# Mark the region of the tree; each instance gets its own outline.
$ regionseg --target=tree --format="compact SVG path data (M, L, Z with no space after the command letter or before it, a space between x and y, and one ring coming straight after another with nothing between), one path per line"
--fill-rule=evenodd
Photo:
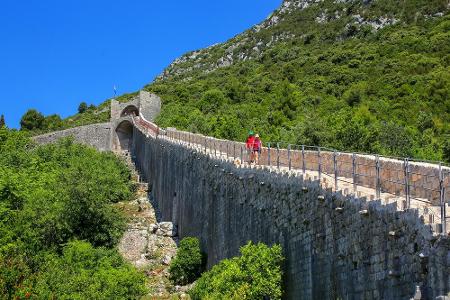
M81 102L78 108L78 112L81 114L87 111L88 107L87 103L85 102Z
M281 299L282 293L282 264L284 259L280 245L274 245L270 247L262 243L254 244L250 242L240 249L241 256L223 260L207 272L203 273L189 293L192 299L261 299Z
M200 249L200 243L198 239L193 237L187 237L181 240L180 245L175 258L172 262L169 269L170 275L170 279L176 284L180 284L184 285L192 282L196 280L200 275L202 271L204 264L204 257Z
M445 161L450 162L450 136L449 139L447 139L443 146L443 156L444 160L447 160Z
M212 89L207 91L203 94L203 95L199 104L200 108L200 110L204 113L213 113L217 111L226 101L226 99L223 94L219 89Z
M6 126L4 115L2 114L0 117L0 128L4 126Z
M44 121L43 126L44 129L53 130L58 130L62 128L63 126L63 122L60 116L56 114L52 114L54 115L47 116Z
M44 123L45 118L41 113L34 109L30 109L23 115L20 122L21 128L21 130L30 130L43 129Z

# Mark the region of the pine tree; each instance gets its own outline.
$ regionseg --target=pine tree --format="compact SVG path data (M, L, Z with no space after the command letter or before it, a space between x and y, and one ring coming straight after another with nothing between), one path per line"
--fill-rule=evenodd
M86 102L82 102L82 104L81 102L78 108L78 112L81 114L87 111L88 107L87 103Z
M5 126L6 126L4 115L2 114L0 117L0 128L1 128Z

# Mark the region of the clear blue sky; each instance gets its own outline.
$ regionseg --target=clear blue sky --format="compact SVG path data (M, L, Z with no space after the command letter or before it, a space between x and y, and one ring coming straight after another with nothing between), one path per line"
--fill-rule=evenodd
M200 0L181 1L121 0L108 1L102 0L53 1L47 0L2 0L0 15L0 114L4 114L9 127L18 127L21 116L30 108L34 108L47 115L56 113L66 117L75 113L81 101L97 104L112 96L113 85L117 85L119 94L138 90L148 83L176 58L186 52L224 41L260 22L281 4L281 0L234 0L222 1Z

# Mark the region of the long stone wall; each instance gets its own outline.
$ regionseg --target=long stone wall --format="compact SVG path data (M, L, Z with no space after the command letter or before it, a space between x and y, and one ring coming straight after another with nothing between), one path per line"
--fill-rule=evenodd
M165 139L153 139L134 128L133 155L138 168L149 183L152 201L156 204L162 220L174 222L178 227L180 237L199 236L203 248L207 254L209 267L224 259L238 254L239 247L249 241L282 244L285 254L285 299L409 299L421 293L423 299L434 299L449 292L450 240L445 237L433 235L429 226L424 225L414 210L398 212L394 206L383 205L378 201L366 201L319 188L318 182L278 173L236 167L232 162L219 160Z
M111 150L111 123L103 123L99 124L93 124L50 133L33 137L33 140L39 144L44 144L53 143L62 138L71 136L78 142L92 146L96 148L101 151Z
M326 175L334 176L336 166L338 177L343 181L354 181L359 186L371 188L375 191L377 184L377 160L376 155L344 153L328 151L323 149L319 152L317 147L308 147L302 152L299 146L288 151L285 143L284 148L276 149L277 144L272 144L271 148L263 147L260 156L260 165L266 165L286 167L290 164L293 169L301 170L304 166L306 170L318 171L320 161L321 172ZM407 161L407 175L405 175L405 161L383 157L379 157L379 183L381 193L389 194L388 197L405 196L405 180L408 182L410 196L416 200L424 201L436 206L440 206L440 170L438 164L411 161ZM168 129L168 135L175 139L206 146L209 148L213 148L222 153L227 153L231 156L239 158L243 155L246 161L246 152L244 143L218 139L176 130L177 129ZM442 165L441 170L445 195L445 199L450 199L450 168ZM336 165L334 165L334 155L336 155ZM353 171L356 174L353 179Z

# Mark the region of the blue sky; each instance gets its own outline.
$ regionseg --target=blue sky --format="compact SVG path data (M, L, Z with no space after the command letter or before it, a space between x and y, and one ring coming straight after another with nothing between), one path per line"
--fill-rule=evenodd
M170 63L185 52L205 47L228 39L261 21L280 5L281 0L230 0L226 1L196 0L185 1L119 0L115 1L95 0L62 1L34 0L1 0L0 19L0 114L4 114L9 127L18 127L21 116L30 108L37 109L46 115L56 113L66 117L75 113L81 101L97 104L112 96L112 87L117 84L119 94L138 90L151 81Z

